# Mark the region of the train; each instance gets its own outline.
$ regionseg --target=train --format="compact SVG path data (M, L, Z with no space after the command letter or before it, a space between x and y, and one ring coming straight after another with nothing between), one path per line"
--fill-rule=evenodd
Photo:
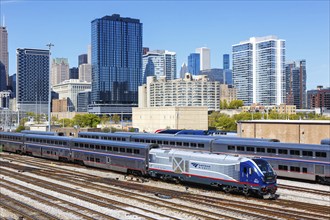
M239 155L247 157L259 157L264 159L270 163L279 177L293 178L295 179L313 181L323 184L330 184L330 145L282 143L277 141L277 139L258 139L233 137L215 136L185 135L163 135L143 133L133 133L125 132L113 133L91 132L80 132L77 136L84 138L102 139L107 140L124 141L140 143L156 143L162 147L187 149L191 149L219 154L224 154Z
M267 161L259 158L248 158L240 156L226 155L220 155L209 152L203 152L185 149L161 148L157 143L142 143L115 141L85 138L76 138L61 136L20 133L0 132L0 144L4 151L9 152L22 154L49 159L76 163L87 166L111 170L123 173L179 182L188 182L214 186L227 192L240 192L247 196L253 194L266 198L276 198L277 182L277 177L275 172Z

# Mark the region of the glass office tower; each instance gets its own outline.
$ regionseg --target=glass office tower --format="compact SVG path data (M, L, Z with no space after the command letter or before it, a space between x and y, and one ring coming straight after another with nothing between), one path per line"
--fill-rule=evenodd
M112 105L129 105L138 103L138 86L141 85L142 77L142 23L137 19L120 17L117 13L111 16L105 16L101 18L93 20L91 23L92 55L92 100L93 104ZM103 111L102 109L96 110L95 109L90 112L109 113L115 113L110 109Z
M193 75L198 75L201 69L200 68L200 54L198 53L191 53L188 57L188 72L192 74Z

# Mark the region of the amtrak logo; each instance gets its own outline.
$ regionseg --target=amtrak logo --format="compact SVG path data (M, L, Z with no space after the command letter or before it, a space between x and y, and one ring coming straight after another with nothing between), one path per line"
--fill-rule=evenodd
M197 163L191 163L196 169L199 164Z
M206 165L193 162L192 161L191 165L196 168L199 169L210 170L211 168L211 166L210 165Z

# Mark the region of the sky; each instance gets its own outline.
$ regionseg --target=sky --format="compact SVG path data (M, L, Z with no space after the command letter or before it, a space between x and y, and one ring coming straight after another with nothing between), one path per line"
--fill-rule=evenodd
M318 0L310 1L304 0L286 1L282 0L270 1L265 0L251 1L215 1L191 1L187 0L169 1L146 0L146 1L133 0L129 1L121 0L116 1L60 0L0 0L1 25L4 21L8 32L9 68L9 75L16 73L16 48L27 48L48 49L46 44L51 43L55 45L52 49L52 58L59 57L68 58L70 67L77 67L78 55L87 53L87 47L91 41L91 21L106 15L119 14L123 17L129 17L139 19L143 24L143 46L148 47L152 50L161 49L176 52L178 72L183 62L187 63L188 54L195 52L196 48L205 46L211 49L211 68L222 68L222 55L226 53L231 54L232 46L251 37L258 37L270 35L275 35L282 39L286 40L286 61L293 60L305 59L307 70L307 89L314 89L317 85L330 86L329 59L329 19L329 0Z

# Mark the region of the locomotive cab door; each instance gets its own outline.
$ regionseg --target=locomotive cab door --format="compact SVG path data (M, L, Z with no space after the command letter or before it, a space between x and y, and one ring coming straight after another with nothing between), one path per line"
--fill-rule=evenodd
M252 167L247 164L241 164L240 171L241 169L240 180L242 182L253 182L254 178L255 180L256 174L253 169Z

